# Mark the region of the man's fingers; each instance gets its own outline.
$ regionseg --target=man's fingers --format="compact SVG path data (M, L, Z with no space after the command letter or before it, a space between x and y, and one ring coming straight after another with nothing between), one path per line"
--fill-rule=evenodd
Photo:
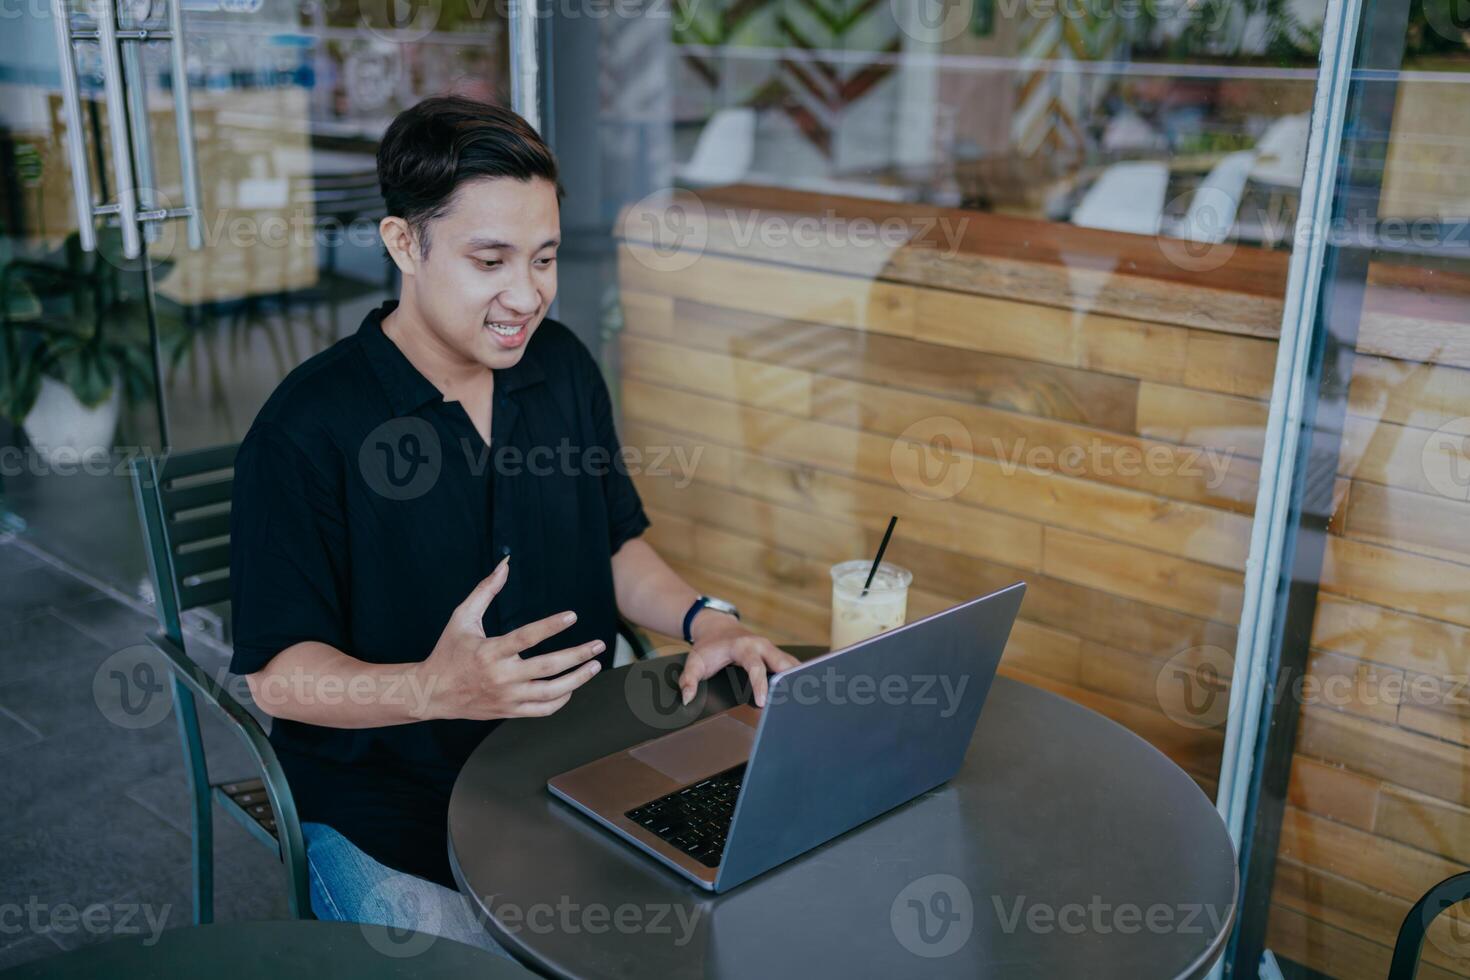
M517 654L570 627L577 619L575 612L566 612L552 615L525 625L496 639L501 649L508 653Z
M702 651L691 651L686 657L685 663L678 682L681 694L681 703L685 705L689 704L697 691L698 685L717 669L713 660L705 656Z
M483 633L482 619L490 603L503 587L508 578L508 568L509 556L507 555L485 579L481 580L468 596L455 610L455 618L463 627Z
M517 671L526 680L555 676L602 653L606 647L602 640L596 640L578 646L535 656L521 661Z
M800 665L801 661L792 655L772 645L765 658L766 665L773 671L781 671L793 668Z
M568 703L571 695L568 693L556 699L548 701L531 701L525 702L518 706L519 717L538 717L550 715Z
M741 646L735 652L732 659L745 670L751 683L755 704L759 707L765 707L768 685L766 665L762 659L758 650L748 646Z
M568 696L578 688L592 679L600 670L600 664L594 660L575 670L555 678L544 680L534 680L526 682L518 689L518 695L523 702L541 702L559 699Z

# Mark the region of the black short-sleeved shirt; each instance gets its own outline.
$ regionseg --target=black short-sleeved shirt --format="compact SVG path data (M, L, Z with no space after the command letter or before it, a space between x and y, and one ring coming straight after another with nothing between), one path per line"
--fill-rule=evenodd
M454 609L510 550L512 575L483 618L491 637L562 610L576 610L577 624L523 654L528 656L601 638L607 643L602 665L610 666L617 628L611 555L649 525L619 449L608 391L594 358L569 329L550 319L541 322L516 366L496 372L489 448L459 402L448 402L382 332L381 321L397 304L390 301L368 315L359 330L291 371L261 410L237 454L231 524L235 674L255 673L280 651L301 641L323 641L366 663L407 663L427 658ZM447 806L453 781L468 755L496 723L450 719L363 730L341 730L276 719L270 736L286 771L302 820L330 824L381 863L452 886L446 846Z

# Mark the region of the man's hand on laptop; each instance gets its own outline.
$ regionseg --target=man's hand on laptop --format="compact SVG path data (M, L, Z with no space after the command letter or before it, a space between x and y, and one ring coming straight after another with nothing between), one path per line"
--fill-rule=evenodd
M767 694L767 672L784 670L800 664L796 658L776 647L771 641L748 630L736 618L715 610L704 610L694 618L689 632L694 641L679 682L683 704L688 704L696 692L698 684L726 666L734 663L744 669L750 681L756 705L764 708Z
M483 720L550 715L568 702L572 693L597 673L601 666L593 659L606 648L600 640L522 660L519 653L568 628L576 619L575 612L560 613L528 624L502 636L486 637L481 620L487 608L509 578L509 556L456 608L430 656L421 665L432 685L431 717Z

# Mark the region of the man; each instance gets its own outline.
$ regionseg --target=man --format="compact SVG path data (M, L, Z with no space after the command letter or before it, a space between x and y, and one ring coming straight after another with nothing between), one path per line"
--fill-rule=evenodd
M293 370L264 406L238 452L231 534L235 645L233 670L246 677L257 704L275 719L271 732L307 833L314 910L321 917L408 924L466 941L490 944L458 903L447 859L447 804L455 777L470 752L500 719L550 715L612 659L618 613L649 630L686 637L692 650L679 682L686 702L699 682L730 663L746 670L758 705L764 703L767 672L797 663L684 582L639 535L650 525L621 458L607 389L593 357L568 328L546 316L556 292L560 188L554 156L534 131L512 111L459 98L431 98L402 113L385 133L376 162L388 214L380 223L381 239L402 274L400 298L370 313L357 332ZM416 921L392 922L397 908L420 910Z

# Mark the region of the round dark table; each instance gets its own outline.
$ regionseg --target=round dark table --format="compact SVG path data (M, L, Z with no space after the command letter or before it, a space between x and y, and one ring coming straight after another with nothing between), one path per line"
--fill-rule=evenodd
M444 980L527 980L531 974L502 956L446 939L408 931L353 923L307 920L229 922L164 930L153 943L145 944L153 937L118 939L24 964L3 973L6 980L78 980L144 978L215 978L219 980L361 980L365 978L440 978Z
M733 669L714 677L689 709L679 709L672 689L682 656L638 663L595 676L554 716L503 723L477 748L458 777L449 808L449 856L461 890L475 900L497 941L538 972L567 977L749 978L901 977L1100 978L1202 978L1221 953L1236 911L1236 857L1224 824L1202 790L1165 756L1125 728L1071 701L1002 676L994 682L960 773L949 783L727 893L716 895L687 882L548 794L544 782L555 774L739 703ZM790 648L801 660L825 650Z

